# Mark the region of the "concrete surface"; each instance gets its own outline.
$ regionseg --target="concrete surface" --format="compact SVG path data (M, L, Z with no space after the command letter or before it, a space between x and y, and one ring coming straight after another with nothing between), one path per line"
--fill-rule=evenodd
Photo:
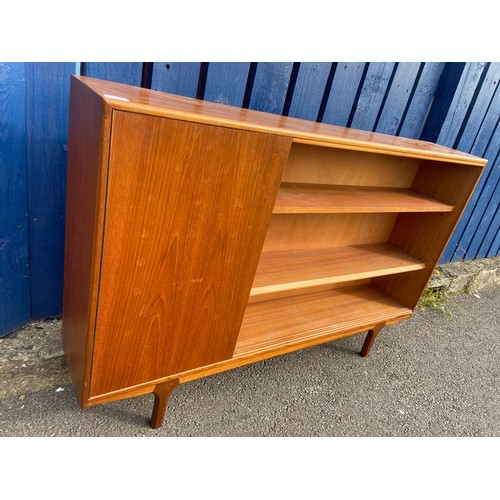
M472 293L480 290L484 288L500 285L500 256L492 258L453 262L438 266L433 275L429 283L429 288L439 288L448 293Z
M384 328L367 359L357 355L365 334L335 341L181 385L172 394L163 427L156 431L148 428L154 396L147 395L80 410L69 380L60 345L60 321L53 320L35 323L0 341L0 436L333 436L485 436L496 437L500 435L500 393L499 389L500 329L499 323L500 287L494 286L473 294L452 295L449 300L450 317L429 309L417 309L412 319Z

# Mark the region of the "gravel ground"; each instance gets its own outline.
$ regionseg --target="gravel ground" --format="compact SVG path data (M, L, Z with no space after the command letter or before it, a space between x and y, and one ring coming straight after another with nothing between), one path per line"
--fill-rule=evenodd
M0 341L0 436L235 436L317 436L330 437L381 436L453 436L457 437L480 436L498 437L500 433L500 394L499 387L500 331L498 310L500 287L494 286L474 294L460 294L449 298L450 317L429 309L418 309L411 319L385 328L380 334L369 356L363 359L357 354L363 342L363 334L314 347L181 385L172 394L163 427L156 431L148 427L154 396L146 395L80 410L70 383L60 345L60 321L52 320L34 323Z

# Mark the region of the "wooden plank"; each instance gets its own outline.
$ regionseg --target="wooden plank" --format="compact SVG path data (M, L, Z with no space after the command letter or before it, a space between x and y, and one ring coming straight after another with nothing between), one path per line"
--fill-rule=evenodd
M485 256L489 258L494 257L500 254L500 232L497 228L500 227L500 210L497 210L497 214L493 220L494 224L492 222L492 228L497 227L496 233L493 237L494 238Z
M432 103L441 76L445 67L445 63L439 62L426 62L418 80L416 88L398 134L405 137L419 138L422 131Z
M398 64L395 74L380 112L374 129L378 132L393 135L397 135L398 130L405 113L421 64L416 62L407 62Z
M487 175L479 194L478 200L473 209L467 224L469 230L466 229L460 241L460 246L465 248L465 254L468 259L481 258L479 255L479 249L491 225L499 204L500 192L497 187L500 181L500 153L498 149L498 144L500 144L500 129L496 136L497 142L495 148L497 151L497 157L491 160L491 168L488 170ZM499 230L498 226L492 229L495 232Z
M395 63L370 63L368 69L360 94L355 104L355 111L353 115L352 121L346 125L356 129L367 130L371 131L374 128L378 114L382 105L395 67Z
M409 189L376 187L347 186L337 185L313 184L282 183L274 206L273 213L357 213L384 212L451 212L454 207Z
M445 63L445 64L436 89L436 94L431 106L420 137L421 139L435 143L438 139L449 111L451 105L464 74L466 63L459 62Z
M387 242L397 216L397 213L384 213L354 214L273 214L268 230L263 250L264 252L337 247L349 245L358 245Z
M152 86L153 90L161 91L194 98L196 94L200 69L200 62L155 62L153 67Z
M300 64L299 72L297 78L288 116L315 121L317 117L323 98L325 90L325 86L333 63L308 62Z
M43 318L60 316L62 309L63 260L64 248L65 200L70 76L75 67L74 63L26 63L27 98L26 103L27 139L27 173L28 185L31 299L31 313L33 318Z
M486 114L483 118L481 126L476 136L471 152L478 155L486 157L490 160L484 171L474 192L445 250L441 259L442 263L458 260L464 258L469 258L467 251L468 244L462 241L467 230L473 236L478 225L482 220L477 218L477 214L482 213L480 210L476 211L476 206L484 204L485 199L481 194L486 184L490 182L490 176L494 166L495 155L498 153L498 144L500 140L499 118L500 114L500 87L497 86L496 91ZM475 212L476 214L475 222L471 226L470 219Z
M245 93L250 65L250 63L244 62L239 62L219 63L209 63L204 95L204 100L241 107Z
M500 107L498 107L500 100L497 100L497 105L496 109L491 106L485 118L495 117L496 123L487 142L487 149L482 153L489 161L463 215L460 220L454 233L453 234L441 260L446 262L473 258L469 253L468 248L471 242L480 226L486 226L488 221L483 219L486 207L490 199L498 174L495 167L496 159L494 155L498 154L498 144L500 140L499 113ZM490 131L491 120L487 119L483 121L483 126ZM481 142L485 143L483 135ZM483 145L476 144L478 148ZM500 96L500 91L496 93Z
M425 264L387 244L374 244L321 249L315 249L281 252L262 253L257 269L250 296L252 297L290 290L310 288L330 284L338 283L418 270L425 268Z
M252 92L249 104L250 109L272 113L280 115L283 110L293 65L293 63L285 62L264 62L258 63Z
M141 62L86 62L82 64L82 75L86 76L130 85L140 87L141 83L143 63Z
M466 116L475 94L483 72L487 63L481 62L475 62L466 64L465 68L445 119L436 142L445 145L453 147L458 138L458 135L461 130L463 122Z
M25 63L0 63L0 266L0 337L28 323L30 316L29 268L28 259L28 235L26 165L25 78Z
M483 228L483 224L480 224L479 229L483 229L483 231L478 231L469 248L469 254L475 251L475 258L482 258L496 256L490 253L493 244L500 231L500 179L497 179L497 183L495 188L492 193L486 212L485 217L482 222L486 222L484 229Z
M92 367L91 396L102 394L229 358L232 354L254 276L290 142L289 138L235 130L118 111L113 111L111 150L99 300Z
M326 147L345 148L400 156L433 159L443 161L451 160L457 163L480 165L485 163L482 159L445 147L411 139L346 128L289 117L230 106L158 92L126 85L83 77L79 77L106 101L113 109L215 125L238 129L293 137L295 141L311 141ZM120 97L115 99L109 95Z
M346 126L354 104L358 89L360 85L365 68L368 63L357 62L353 63L348 62L346 63L338 63L325 109L322 122L340 126Z
M234 354L237 357L301 343L311 339L337 334L341 337L345 330L361 329L364 325L394 320L399 317L406 317L412 312L378 290L369 286L362 286L334 290L249 304L244 317Z
M500 112L500 86L497 81L495 93L487 110L484 116L481 117L481 123L473 144L470 150L471 154L482 157L484 157L498 123Z
M500 63L491 63L487 70L484 80L481 85L478 95L474 101L472 109L457 145L457 149L470 153L480 130L483 126L483 121L493 103L493 109L499 110L497 102L496 107L493 101L496 92L499 87L500 75Z

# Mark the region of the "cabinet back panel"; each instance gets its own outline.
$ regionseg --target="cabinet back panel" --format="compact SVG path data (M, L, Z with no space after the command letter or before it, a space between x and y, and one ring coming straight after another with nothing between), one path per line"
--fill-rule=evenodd
M397 217L397 213L363 213L361 214L273 214L264 244L264 251L277 251L321 248L378 243L382 243L387 241Z
M93 360L91 396L103 394L227 359L232 356L291 140L287 138L124 112L114 111L102 267Z
M396 187L409 188L412 183L421 160L388 155L314 146L294 143L290 152L283 176L282 182L347 185Z

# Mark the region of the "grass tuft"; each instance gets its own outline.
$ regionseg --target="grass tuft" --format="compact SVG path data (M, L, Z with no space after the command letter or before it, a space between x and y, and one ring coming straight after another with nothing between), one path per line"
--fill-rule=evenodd
M424 292L419 302L418 306L423 309L428 309L434 310L443 314L448 317L453 316L447 304L450 295L445 292L442 288L427 288Z

